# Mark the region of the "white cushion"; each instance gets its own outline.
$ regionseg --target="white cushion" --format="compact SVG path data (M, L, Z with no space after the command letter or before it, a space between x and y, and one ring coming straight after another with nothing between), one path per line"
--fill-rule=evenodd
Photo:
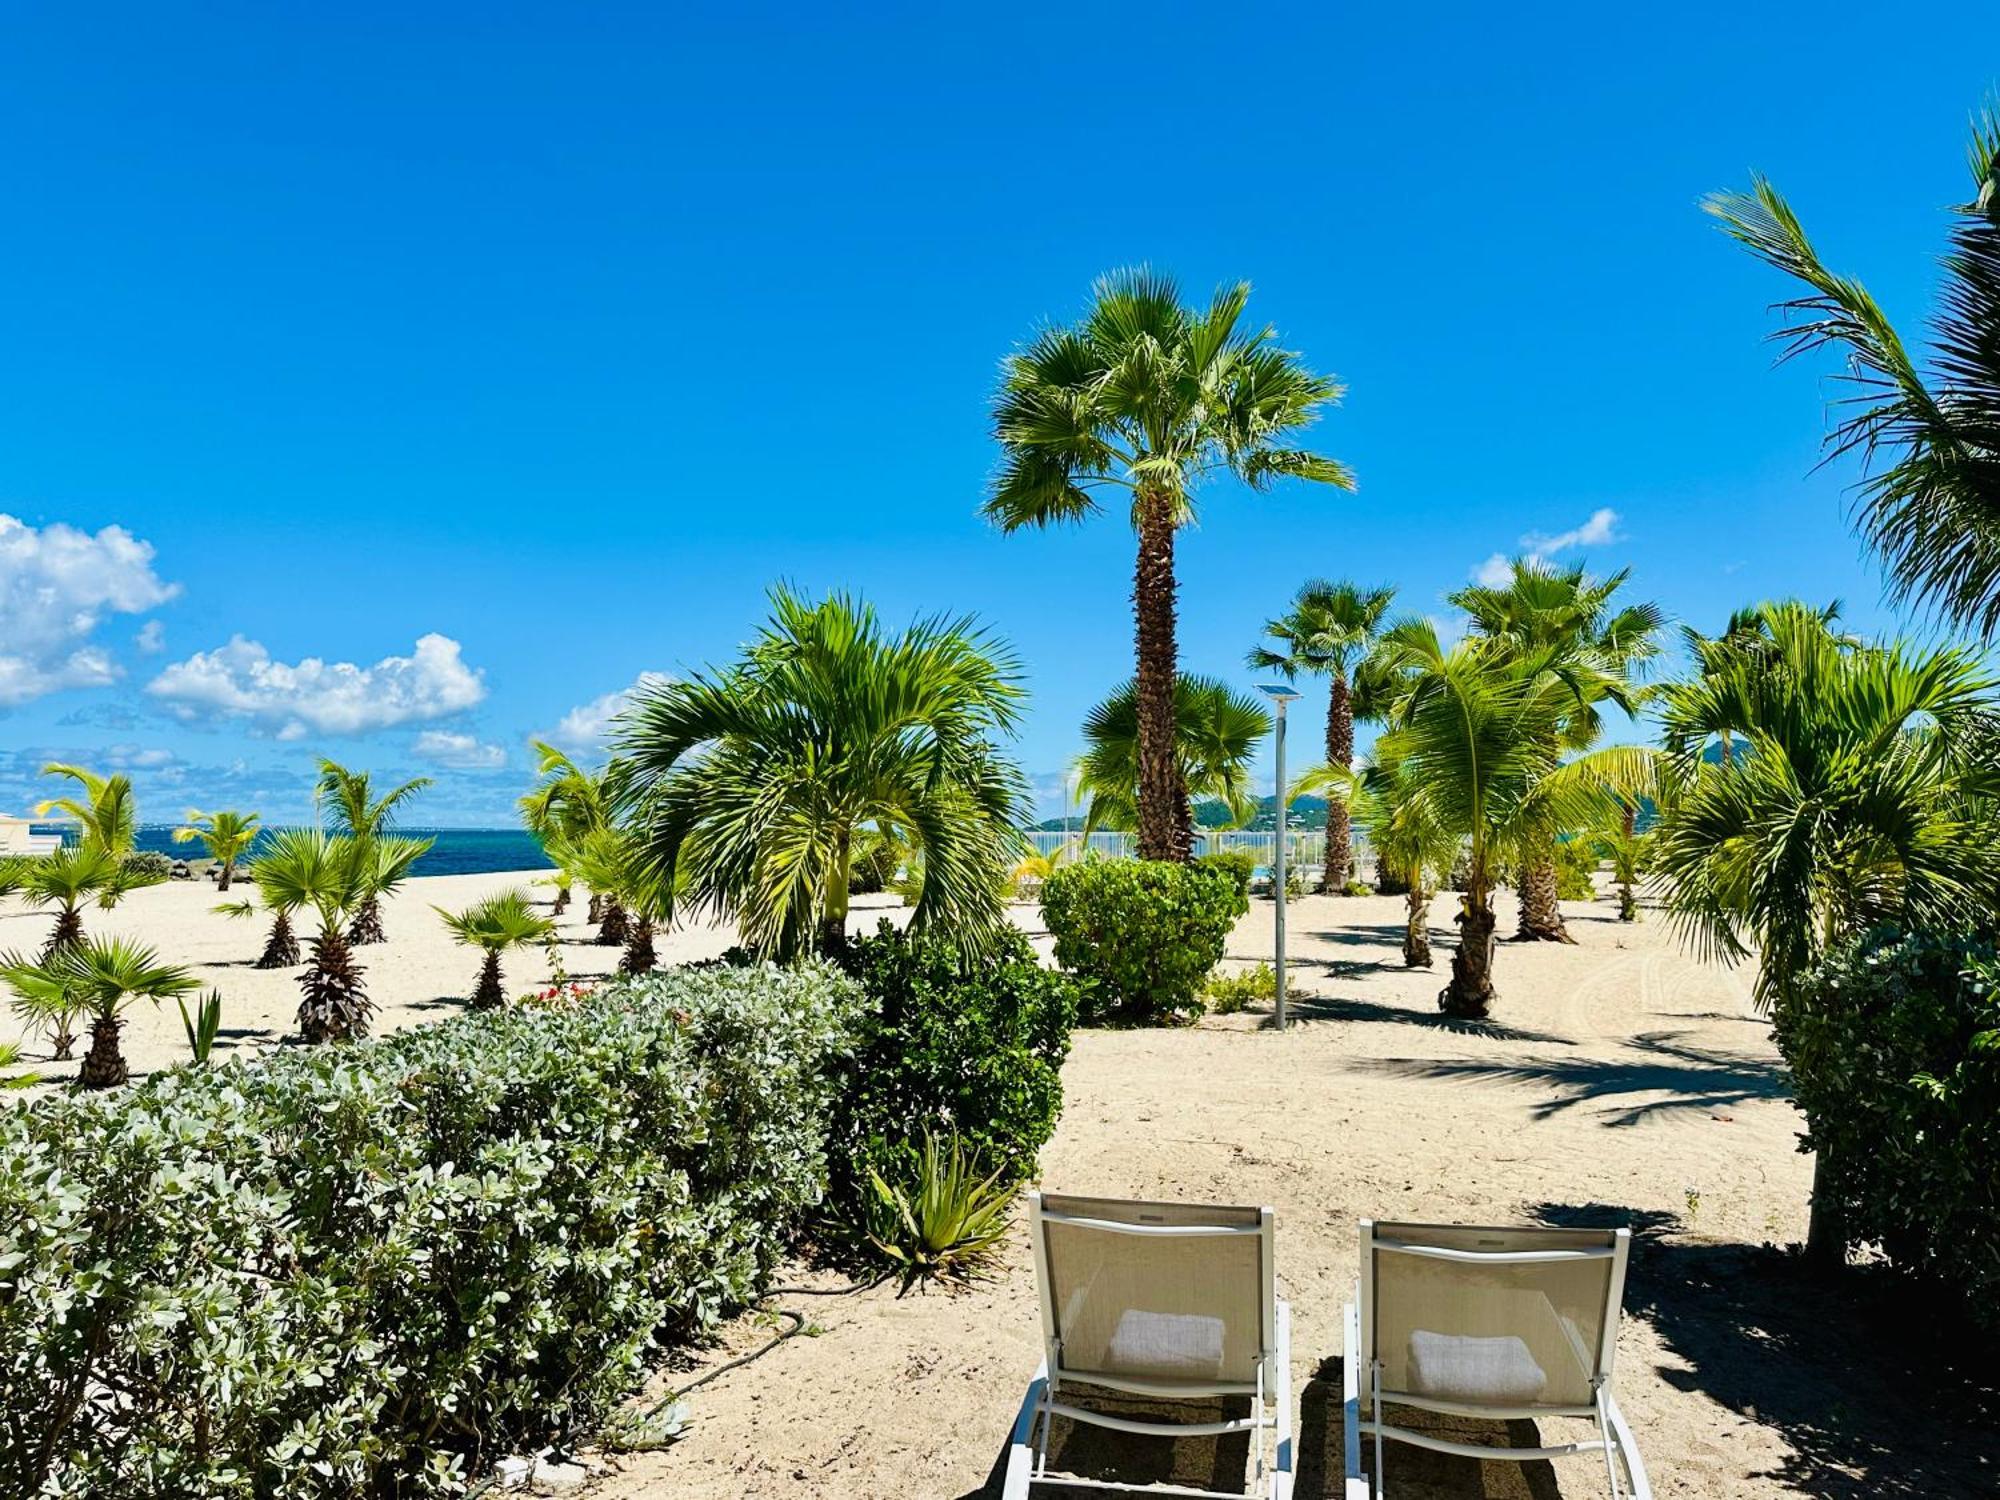
M1442 1334L1418 1329L1410 1334L1408 1354L1409 1393L1472 1403L1503 1405L1529 1405L1541 1400L1549 1380L1521 1338L1513 1336L1483 1337Z

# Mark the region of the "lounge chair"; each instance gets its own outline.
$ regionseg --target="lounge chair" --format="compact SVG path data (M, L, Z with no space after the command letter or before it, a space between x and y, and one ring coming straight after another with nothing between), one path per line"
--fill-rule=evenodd
M1346 1308L1344 1376L1347 1500L1383 1495L1385 1439L1481 1460L1529 1461L1600 1453L1614 1498L1651 1500L1642 1459L1614 1398L1611 1379L1631 1235L1627 1229L1482 1228L1361 1221L1361 1258L1356 1300ZM1497 1420L1573 1418L1591 1423L1595 1437L1531 1449L1465 1443L1392 1425L1383 1416L1387 1405ZM1362 1435L1373 1438L1372 1476L1362 1479Z
M1150 1485L1145 1495L1248 1496L1290 1500L1293 1472L1289 1308L1275 1296L1272 1213L1269 1209L1030 1194L1030 1222L1046 1355L1019 1410L1007 1463L1004 1497L1027 1500L1036 1485L1122 1490L1126 1485L1048 1472L1050 1426L1056 1416L1132 1434L1168 1438L1249 1433L1255 1454L1253 1489L1229 1491ZM1155 1422L1101 1413L1063 1399L1073 1384L1163 1400L1250 1397L1249 1415L1219 1422ZM1274 1439L1267 1463L1266 1432Z

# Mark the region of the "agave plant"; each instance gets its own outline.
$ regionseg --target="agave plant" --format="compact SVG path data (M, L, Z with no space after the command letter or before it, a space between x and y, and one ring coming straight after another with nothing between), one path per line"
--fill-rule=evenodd
M508 890L484 899L458 913L434 907L459 942L484 950L484 960L469 1002L473 1009L494 1009L504 1004L501 958L505 950L539 941L553 930L553 922L535 913L525 890Z
M217 893L225 893L229 890L237 864L252 847L258 836L259 814L226 810L205 813L197 809L188 809L184 825L172 830L171 838L176 844L200 841L218 865Z
M873 1167L868 1171L873 1196L867 1237L876 1250L902 1270L906 1287L921 1280L967 1281L988 1267L1007 1235L1017 1184L1003 1180L1004 1168L981 1175L974 1156L954 1132L942 1146L936 1134L926 1132L920 1152L906 1162L911 1176L892 1183Z
M119 1040L124 1023L121 1011L134 999L158 1000L184 995L198 988L198 980L183 967L161 963L155 949L115 936L64 947L32 963L17 955L0 956L0 975L19 995L30 996L59 989L91 1017L92 1046L80 1065L79 1087L98 1090L122 1085L130 1078Z

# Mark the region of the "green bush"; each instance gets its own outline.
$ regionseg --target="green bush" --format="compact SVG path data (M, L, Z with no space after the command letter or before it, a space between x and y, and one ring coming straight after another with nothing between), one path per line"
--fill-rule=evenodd
M1247 850L1223 850L1199 857L1196 862L1201 867L1227 872L1236 884L1240 903L1239 916L1248 912L1252 885L1257 873L1258 861L1254 853Z
M1204 995L1209 1007L1219 1014L1233 1014L1241 1012L1252 1002L1274 1001L1276 996L1276 972L1269 963L1260 963L1250 969L1234 974L1212 973L1204 985Z
M1558 899L1568 901L1588 901L1597 899L1597 892L1593 877L1599 862L1597 851L1591 840L1579 837L1558 842L1555 849Z
M844 962L867 996L853 1060L837 1098L831 1130L835 1208L848 1210L867 1201L870 1171L904 1178L919 1141L932 1132L950 1130L989 1169L1011 1184L1033 1174L1038 1153L1052 1133L1062 1105L1061 1072L1078 1012L1080 986L1072 979L1042 967L1024 935L1009 928L996 951L972 963L942 939L913 937L883 921L876 935L852 943Z
M1801 1149L1824 1151L1831 1195L1851 1243L1878 1243L1894 1263L1921 1278L1956 1290L1977 1319L2000 1328L2000 964L1990 943L1970 938L1882 931L1832 953L1812 977L1808 1002L1782 1008L1776 1019L1776 1038L1791 1070L1794 1094L1809 1123Z
M1042 911L1055 941L1056 961L1066 970L1095 983L1093 1014L1140 1022L1170 1022L1198 1017L1203 1008L1200 987L1223 953L1228 933L1247 908L1234 877L1227 871L1201 865L1119 859L1056 870L1042 888Z
M120 863L122 870L128 875L157 880L165 880L170 877L174 862L173 858L164 853L156 851L131 851L124 855Z
M48 1099L0 1114L0 1494L144 1499L449 1494L492 1458L590 1429L639 1381L654 1341L710 1326L764 1285L788 1235L823 1195L824 1123L860 997L850 980L818 968L687 971L623 982L571 1006L471 1014L369 1043L279 1053L257 1063L161 1072L124 1095Z

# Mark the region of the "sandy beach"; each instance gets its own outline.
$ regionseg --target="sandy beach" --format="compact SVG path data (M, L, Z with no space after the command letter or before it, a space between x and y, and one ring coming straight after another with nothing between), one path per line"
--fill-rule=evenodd
M1294 1308L1294 1391L1303 1392L1300 1497L1338 1494L1340 1310L1355 1272L1358 1218L1631 1224L1637 1238L1619 1358L1620 1396L1663 1497L1990 1495L1994 1462L1963 1441L1978 1415L1937 1397L1950 1381L1908 1383L1893 1305L1857 1307L1854 1290L1813 1285L1773 1249L1803 1237L1810 1170L1767 1027L1750 1006L1746 978L1686 957L1661 920L1621 925L1610 901L1566 907L1576 946L1502 944L1496 1020L1476 1027L1442 1019L1433 1002L1448 955L1450 896L1431 909L1438 971L1401 968L1401 898L1307 898L1292 908L1296 1024L1281 1036L1255 1011L1179 1030L1079 1031L1066 1073L1066 1110L1043 1160L1043 1182L1061 1190L1273 1205L1281 1292ZM806 1315L813 1330L694 1393L687 1437L666 1451L609 1458L592 1493L608 1497L941 1497L996 1494L994 1463L1039 1350L1032 1272L1020 1237L995 1276L968 1291L774 1298ZM224 990L224 1047L252 1050L280 1043L296 1005L295 971L255 971L263 924L216 916L208 885L148 888L89 925L150 941ZM390 943L361 950L381 1029L430 1021L456 1010L478 967L430 911L524 882L517 874L415 879L385 909ZM1603 1474L1583 1461L1521 1468L1394 1451L1395 1494L1513 1496L1599 1493ZM1213 1445L1120 1442L1070 1458L1138 1480L1221 1478ZM761 1343L775 1325L754 1313L658 1378L644 1402ZM134 1010L125 1046L136 1072L186 1056L177 1014ZM563 919L563 961L574 977L609 973L618 951L592 945L580 902ZM663 962L714 956L734 940L729 931L701 925L661 937ZM1271 907L1258 901L1231 941L1232 961L1269 955ZM50 917L11 908L0 919L0 947L38 946ZM546 982L543 953L509 955L510 990ZM834 1288L839 1280L801 1269L780 1279ZM1532 1444L1532 1427L1516 1423L1506 1440ZM1021 905L1017 920L1037 933L1037 910ZM864 903L899 916L893 897Z

